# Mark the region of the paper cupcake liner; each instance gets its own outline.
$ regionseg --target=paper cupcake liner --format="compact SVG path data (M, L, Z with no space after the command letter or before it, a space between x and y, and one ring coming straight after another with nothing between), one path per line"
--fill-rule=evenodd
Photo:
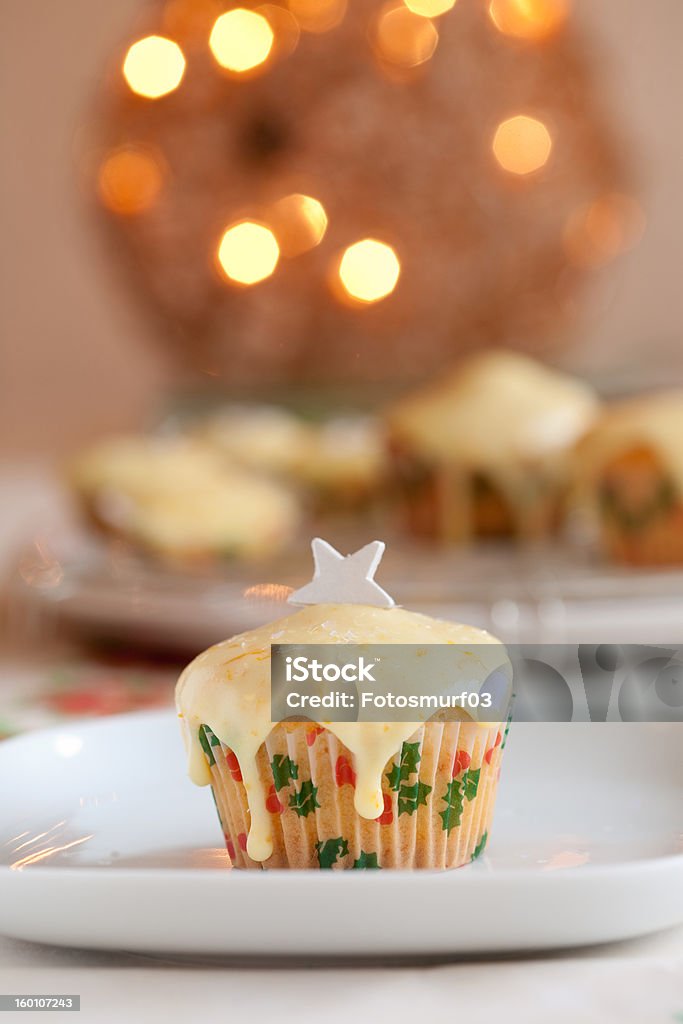
M246 792L237 758L203 725L202 744L210 767L214 797L232 866L239 868L324 869L420 868L441 869L460 867L476 858L484 849L491 826L504 739L504 725L430 721L418 729L385 767L382 777L384 811L375 821L362 818L354 809L355 766L353 754L329 731L309 723L283 723L275 727L258 752L257 763L272 827L273 854L263 863L252 860L246 851L250 819Z
M414 536L447 543L463 542L475 537L514 537L530 540L556 533L561 523L565 498L565 486L559 483L551 485L530 468L516 487L509 483L506 491L499 487L489 493L479 491L475 473L460 465L427 461L404 449L393 446L392 457L396 497L404 528ZM529 492L529 483L533 484L533 493Z

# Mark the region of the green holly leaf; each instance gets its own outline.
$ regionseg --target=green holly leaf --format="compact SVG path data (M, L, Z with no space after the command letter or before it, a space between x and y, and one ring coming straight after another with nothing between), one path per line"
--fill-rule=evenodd
M463 805L464 797L462 792L461 783L457 780L452 780L448 785L446 791L442 799L447 805L445 810L439 812L442 822L442 827L450 836L450 831L454 828L460 826L463 809Z
M483 833L479 842L476 846L473 852L471 859L473 861L477 859L481 855L485 848L488 838L488 833L487 831Z
M402 784L398 796L398 811L399 815L405 813L412 815L417 808L421 805L426 805L427 796L431 791L432 787L424 783L418 781L413 785Z
M402 746L400 760L400 764L394 764L390 770L386 775L390 788L395 791L399 791L402 782L410 777L410 775L417 771L421 757L419 749L419 742L413 743L408 743L404 742Z
M348 855L348 841L342 837L338 837L319 842L314 845L318 856L320 869L331 869L332 865L337 862L340 858Z
M212 747L220 746L220 741L215 735L209 727L205 725L201 725L198 732L199 741L210 767L214 766L216 762Z
M378 856L376 852L368 853L361 850L359 859L355 860L352 866L352 869L380 869L380 866L378 862Z
M306 817L321 805L317 802L317 796L318 788L313 785L312 781L306 780L301 785L300 789L291 794L289 801L289 807L292 808L299 817Z
M463 776L462 781L464 797L468 800L472 800L476 797L478 789L480 773L480 769L472 770L473 769L468 769Z
M271 769L276 790L278 791L288 785L291 780L298 780L298 765L290 759L288 755L275 754L271 762Z

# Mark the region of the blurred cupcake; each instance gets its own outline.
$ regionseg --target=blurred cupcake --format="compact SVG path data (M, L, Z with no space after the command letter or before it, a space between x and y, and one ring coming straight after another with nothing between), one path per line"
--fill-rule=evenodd
M234 461L249 468L268 475L291 477L294 470L301 462L309 446L311 432L309 426L297 416L280 407L263 404L236 404L225 406L208 418L199 429L200 437Z
M298 523L298 506L291 494L282 486L230 464L223 456L199 443L177 438L124 437L100 442L75 460L71 469L71 481L89 516L100 528L129 542L132 546L168 561L189 563L228 558L257 559L281 550L291 539Z
M592 517L597 521L605 551L616 561L637 565L664 565L683 564L683 389L616 403L606 409L594 427L577 448L576 469L579 482L578 497L585 502Z
M393 607L325 603L311 605L271 624L237 636L202 653L182 673L175 693L194 782L211 785L232 865L242 868L347 869L386 868L454 868L470 862L484 849L491 825L503 746L504 724L478 722L463 713L458 721L389 722L309 720L272 722L270 694L271 644L420 644L422 652L405 653L416 661L406 669L418 680L424 671L424 646L434 644L466 645L461 682L486 679L498 667L510 667L504 647L488 633Z
M395 481L407 528L414 535L440 541L460 541L471 538L540 538L556 529L561 519L570 477L571 453L575 443L593 423L598 411L598 401L589 386L512 351L494 351L471 359L431 386L398 402L385 415Z
M386 461L385 448L377 421L367 416L343 415L320 421L305 420L278 406L236 404L225 407L208 419L198 432L201 438L241 465L281 479L298 489L315 516L367 510L382 491L382 477Z
M382 493L386 474L386 452L379 423L371 416L345 415L311 425L307 444L294 468L295 479L307 490L314 513L324 516L331 513L367 511L376 503Z

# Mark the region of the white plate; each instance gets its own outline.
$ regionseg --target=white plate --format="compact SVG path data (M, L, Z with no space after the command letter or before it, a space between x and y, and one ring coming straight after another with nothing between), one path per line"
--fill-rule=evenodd
M454 872L240 872L227 870L211 796L188 782L174 714L154 711L25 735L0 746L0 933L58 945L196 954L409 954L468 953L570 946L632 937L683 922L683 731L680 725L634 724L527 724L512 727L490 851L477 863Z
M509 643L670 643L678 639L683 613L683 573L679 570L636 570L604 564L590 548L559 543L521 548L495 544L449 550L410 547L404 540L390 541L377 578L400 604L432 615L482 626ZM248 630L287 613L280 589L272 583L300 586L311 576L310 546L301 540L285 556L260 565L228 564L192 574L173 571L124 553L119 544L110 546L76 532L61 537L49 551L44 542L24 552L19 561L16 593L47 614L56 615L85 633L126 642L142 643L171 650L196 651L243 630ZM353 550L367 541L368 534L346 536L333 530L328 537L341 550Z

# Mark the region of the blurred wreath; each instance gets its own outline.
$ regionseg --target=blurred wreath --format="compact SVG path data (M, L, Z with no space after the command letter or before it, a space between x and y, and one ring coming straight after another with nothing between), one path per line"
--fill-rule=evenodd
M154 4L114 62L98 119L92 185L130 279L185 364L233 386L290 382L406 380L428 376L455 355L482 344L515 342L533 352L559 342L575 315L577 292L590 271L631 243L637 214L626 165L600 101L598 76L565 0L354 0L294 0L265 4L218 4L211 0L169 0Z

